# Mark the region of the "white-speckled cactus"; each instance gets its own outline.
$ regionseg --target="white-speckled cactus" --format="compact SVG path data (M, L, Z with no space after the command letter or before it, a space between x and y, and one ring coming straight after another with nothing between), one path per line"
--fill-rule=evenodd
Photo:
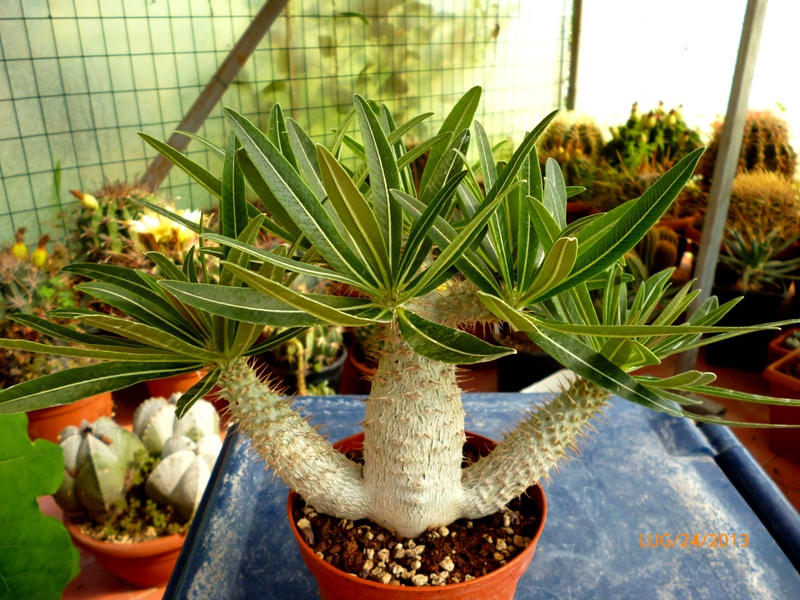
M169 400L159 397L150 398L142 403L134 413L133 426L134 433L140 438L150 454L154 456L162 455L162 451L167 440L175 436L184 436L192 441L197 441L206 436L219 434L220 416L211 402L203 400L197 400L181 418L176 417L175 407L183 394L177 393L171 396Z
M111 418L103 417L91 424L84 422L81 428L70 426L59 435L64 456L65 472L61 487L54 496L57 503L66 511L75 511L83 508L93 514L102 514L108 511L112 504L124 496L127 489L129 474L138 452L145 452L144 446L134 434L120 427Z
M192 518L199 504L210 477L210 473L222 447L219 435L210 434L203 437L196 441L187 436L175 435L165 442L162 452L162 459L150 475L146 483L146 493L156 502L173 507L187 520Z
M687 284L657 313L672 271L655 274L628 297L623 258L656 223L691 176L702 150L689 153L640 197L608 213L566 224L566 199L581 190L567 187L557 163L548 159L543 178L534 146L554 114L532 129L505 164L495 163L489 138L474 118L482 90L475 88L466 93L443 122L438 135L406 153L402 137L425 117L397 126L389 110L356 96L354 113L361 131L364 159L352 172L337 161L352 114L326 146L317 145L275 106L266 135L235 111L224 111L231 130L220 180L183 156L180 163L220 198L220 233L203 233L223 256L218 284L203 284L189 257L182 270L159 255L160 280L94 265L71 268L100 282L79 287L132 316L129 321L80 311L66 315L121 337L79 335L24 317L29 325L84 346L33 348L13 339L0 345L105 358L106 363L40 379L0 392L0 411L25 410L67 402L103 390L205 367L209 374L176 403L179 415L215 386L267 465L320 512L352 520L367 518L408 538L461 517L478 518L492 513L544 476L561 460L611 393L649 408L683 417L684 391L797 406L799 401L754 397L712 388L713 374L690 371L662 380L628 373L686 349L714 341L702 334L734 335L771 327L719 328L713 325L735 304L709 299L685 324L673 325L696 295ZM365 409L363 467L338 452L251 365L248 358L294 337L305 328L325 324L354 327L384 323L388 334ZM461 467L465 420L454 365L487 361L513 351L481 341L457 327L504 320L581 377L574 384L525 416L491 453L466 469ZM296 272L348 285L348 297L301 293L290 289ZM288 242L270 251L253 245L262 227ZM245 198L245 177L270 211L254 216ZM418 188L407 169L411 159L431 150ZM176 472L202 474L199 460L189 449ZM466 156L474 136L483 187ZM170 422L166 416L157 436L163 448ZM165 144L143 135L150 144L176 158ZM278 334L256 343L265 325Z

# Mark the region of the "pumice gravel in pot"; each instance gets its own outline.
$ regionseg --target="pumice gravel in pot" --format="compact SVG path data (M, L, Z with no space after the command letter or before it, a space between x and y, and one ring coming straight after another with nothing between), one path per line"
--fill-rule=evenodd
M535 147L555 112L533 127L505 163L495 162L489 137L475 117L482 90L474 87L458 101L435 135L406 153L402 137L431 115L425 114L398 125L387 107L355 96L353 109L325 147L316 143L275 105L265 134L234 110L224 110L230 129L220 178L151 136L141 136L219 198L219 231L209 231L176 214L171 217L202 235L198 255L220 257L198 269L190 255L181 266L154 252L149 255L159 266L158 277L100 264L80 267L95 280L79 289L129 314L129 320L81 310L53 311L116 336L83 334L45 319L29 319L29 324L72 343L64 346L47 346L3 339L2 346L91 357L105 362L37 379L0 392L0 412L13 412L66 403L97 392L204 368L208 373L176 402L178 418L215 386L267 465L320 514L352 522L367 520L406 540L464 519L475 520L495 514L544 477L564 458L612 394L654 410L685 417L686 391L791 406L800 402L741 394L712 386L714 374L691 371L663 379L628 374L670 355L723 338L775 326L715 327L715 323L736 304L709 299L686 323L674 324L696 295L687 283L654 315L668 287L672 269L656 273L629 294L623 258L658 221L691 176L703 149L690 152L640 196L610 211L566 224L566 202L582 189L568 186L553 159L541 173ZM384 323L387 331L364 416L363 465L334 449L248 360L320 324L358 327ZM493 360L514 350L492 345L464 331L478 323L507 323L580 377L544 404L527 412L489 454L463 467L464 411L456 378L456 365ZM290 287L298 273L345 284L358 293L348 297L298 292ZM430 153L418 187L407 168L419 154ZM285 241L270 250L253 245L261 228ZM245 180L258 195L269 213L260 213L245 201ZM360 130L360 141L346 134L355 122ZM256 342L267 325L272 335ZM467 159L471 145L479 162Z

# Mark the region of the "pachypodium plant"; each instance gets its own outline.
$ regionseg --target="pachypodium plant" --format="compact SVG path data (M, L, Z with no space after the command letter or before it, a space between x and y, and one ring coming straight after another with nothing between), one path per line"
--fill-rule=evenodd
M127 309L132 319L120 322L74 310L69 316L120 336L81 336L64 327L55 332L83 347L68 349L110 362L39 380L0 392L0 411L7 412L57 404L145 379L204 368L210 373L178 402L178 414L216 384L239 425L270 468L319 512L350 520L369 519L407 538L463 517L477 518L491 514L550 472L612 395L679 417L693 400L680 394L694 392L761 402L800 405L797 401L741 394L711 386L714 374L691 371L664 379L629 375L634 368L657 363L668 355L724 338L769 327L721 328L713 325L735 304L708 300L685 324L674 324L698 292L682 287L655 318L653 313L667 286L671 269L652 275L629 299L621 261L663 214L691 175L703 150L690 152L640 197L608 212L566 224L567 185L555 160L547 160L543 178L534 146L555 112L531 129L506 163L496 164L488 135L474 117L482 91L475 87L461 98L434 137L406 154L403 136L429 115L396 125L388 109L355 96L355 107L326 146L316 144L275 106L265 134L233 110L224 111L231 130L221 179L162 143L145 138L220 198L220 230L214 233L174 216L218 246L200 248L222 258L219 284L197 283L190 268L163 270L160 280L95 267L97 282L83 288ZM247 361L261 327L301 328L322 324L353 327L385 323L387 332L364 418L363 466L338 453ZM503 321L527 335L580 378L545 404L531 410L488 456L463 469L464 411L456 378L456 365L490 360L514 350L488 344L457 327ZM331 280L358 292L349 297L300 293L289 286L296 273ZM350 171L339 160L346 133L355 117L362 135L346 144L362 162ZM252 242L261 227L287 242L274 250L258 249ZM420 152L431 150L418 190L407 168ZM258 214L245 203L245 179L270 213ZM474 168L466 153L473 138L479 160ZM596 310L591 290L603 298ZM31 323L52 330L46 320Z

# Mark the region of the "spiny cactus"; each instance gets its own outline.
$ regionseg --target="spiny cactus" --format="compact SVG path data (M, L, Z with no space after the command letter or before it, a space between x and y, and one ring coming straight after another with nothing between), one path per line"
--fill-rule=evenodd
M188 436L176 434L165 441L161 455L162 459L148 477L145 488L149 497L164 505L171 506L189 521L194 515L210 477L210 473L222 447L222 443L218 434L207 435L195 441Z
M555 120L542 136L538 144L539 158L543 169L548 158L553 158L560 164L565 178L569 184L591 188L596 176L596 172L601 161L605 144L601 130L590 116L573 113L568 114Z
M134 413L133 426L133 431L142 441L145 447L151 455L156 456L162 455L166 442L174 436L182 436L194 442L198 442L201 438L211 435L219 435L219 415L212 404L204 400L198 400L181 419L177 418L175 412L177 401L181 398L181 393L175 393L167 400L161 397L151 398L142 403Z
M766 110L760 111L752 110L747 112L738 167L739 172L761 170L779 173L790 179L795 175L797 156L789 142L790 138L787 122L772 111ZM710 186L718 154L723 123L719 121L712 125L712 136L707 149L699 164L697 172L702 175L704 182Z
M288 370L299 370L301 361L305 366L305 370L311 372L320 372L325 367L335 362L341 353L343 338L341 327L329 326L316 326L308 329L299 336L270 352L270 359L272 363L281 368Z
M146 451L141 441L132 433L120 427L110 418L102 417L92 424L84 423L80 428L72 426L65 429L60 435L61 446L64 454L65 472L61 487L54 497L59 506L68 511L78 510L82 507L92 514L101 515L107 512L115 502L123 498L129 485L129 473L135 462L137 453Z
M613 166L621 166L635 170L644 163L656 163L668 168L701 144L699 132L689 127L682 117L681 106L666 111L662 101L657 107L643 115L639 112L638 103L634 103L626 124L611 128L612 140L607 143L604 150L604 158Z
M780 173L759 170L750 172L741 172L735 178L732 186L728 216L726 225L731 228L744 234L754 227L760 227L762 231L779 231L785 239L800 230L800 192L795 183Z

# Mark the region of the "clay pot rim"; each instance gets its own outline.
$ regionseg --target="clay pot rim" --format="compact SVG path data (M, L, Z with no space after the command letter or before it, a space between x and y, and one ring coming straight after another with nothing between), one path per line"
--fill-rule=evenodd
M79 525L75 524L66 514L62 517L64 523L75 542L95 552L120 558L135 558L161 554L169 552L183 545L186 536L178 534L169 535L150 540L130 543L125 543L106 541L98 541L79 530Z
M51 418L79 410L88 405L103 401L110 400L112 392L107 391L84 398L80 400L60 405L27 411L29 422L32 414L34 419L39 418Z
M526 489L535 492L528 495L541 503L541 518L535 534L532 538L530 544L512 559L498 569L469 581L443 586L450 590L457 590L469 587L477 582L485 582L492 577L501 578L528 554L533 554L546 523L547 509L546 497L543 488L537 483ZM301 496L291 489L287 501L287 515L290 527L299 545L304 546L309 549L308 556L328 572L343 577L351 578L351 575L330 565L316 555L308 546L297 530L292 513L293 503ZM440 586L408 587L408 594L426 594L433 595L443 593ZM387 590L397 591L398 587L369 580L358 578L358 583L377 590ZM333 443L334 448L349 441L363 440L363 432L359 432ZM495 441L476 433L465 431L467 437L495 445Z
M777 337L770 341L770 347L776 352L781 355L772 362L777 362L778 358L781 358L789 354L794 351L794 350L783 347L783 342L794 332L800 330L800 326L791 326Z
M768 365L763 372L763 376L769 381L792 389L800 387L800 379L787 374L779 369L785 365L796 360L800 360L800 348L792 351L773 362Z

